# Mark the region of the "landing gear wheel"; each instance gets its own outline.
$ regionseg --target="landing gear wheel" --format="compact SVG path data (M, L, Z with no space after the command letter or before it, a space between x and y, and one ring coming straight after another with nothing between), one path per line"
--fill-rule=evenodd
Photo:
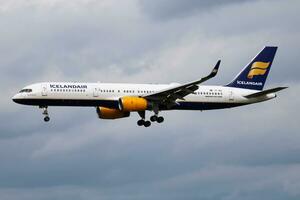
M137 123L138 126L141 126L145 124L145 122L142 118L141 120L138 120Z
M151 124L151 122L149 121L145 121L144 124L145 127L149 127Z
M155 115L154 115L150 117L150 121L153 122L157 121L158 117Z
M50 121L50 117L49 116L45 116L47 117L44 117L44 121L46 122Z
M43 113L41 113L45 116L44 119L45 122L49 122L50 120L50 119L47 108L49 107L45 106L39 106L39 108L43 109Z
M164 118L162 117L158 117L157 120L158 123L162 123L164 120Z

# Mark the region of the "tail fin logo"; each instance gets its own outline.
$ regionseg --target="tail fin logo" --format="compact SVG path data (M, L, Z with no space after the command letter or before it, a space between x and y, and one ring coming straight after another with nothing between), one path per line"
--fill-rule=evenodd
M252 79L255 76L260 75L264 75L266 73L268 66L269 68L270 62L254 62L252 65L250 70L247 76L248 79Z

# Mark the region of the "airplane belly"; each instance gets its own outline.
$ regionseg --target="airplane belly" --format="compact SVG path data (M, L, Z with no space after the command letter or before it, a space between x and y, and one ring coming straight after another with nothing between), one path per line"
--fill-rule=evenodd
M27 99L29 98L25 99L21 99L13 100L17 103L25 105L47 106L75 106L94 107L101 106L111 108L118 108L119 104L118 101L114 100L92 99L42 99L44 98L36 99L38 98L32 99Z
M244 103L238 103L220 102L190 102L184 101L186 102L177 102L179 103L171 108L171 109L176 110L201 110L199 111L206 110L221 109L235 107L245 105Z

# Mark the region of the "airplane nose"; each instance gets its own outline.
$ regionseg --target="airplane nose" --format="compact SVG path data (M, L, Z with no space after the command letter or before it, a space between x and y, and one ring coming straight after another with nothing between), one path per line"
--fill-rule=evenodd
M16 96L15 94L12 98L13 101L16 102Z
M12 101L16 102L14 103L22 104L26 105L26 100L24 96L20 93L17 94L12 97Z
M17 94L13 96L12 99L15 103L19 103L20 98L19 94Z

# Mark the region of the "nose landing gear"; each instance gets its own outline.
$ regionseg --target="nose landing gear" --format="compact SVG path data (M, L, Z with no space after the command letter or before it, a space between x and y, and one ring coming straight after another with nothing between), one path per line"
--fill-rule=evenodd
M45 116L44 119L45 122L49 122L50 120L50 119L47 108L49 107L45 106L44 107L40 107L42 110L43 108L43 113L41 113Z
M50 121L50 117L49 116L45 116L44 119L45 123L46 122Z

